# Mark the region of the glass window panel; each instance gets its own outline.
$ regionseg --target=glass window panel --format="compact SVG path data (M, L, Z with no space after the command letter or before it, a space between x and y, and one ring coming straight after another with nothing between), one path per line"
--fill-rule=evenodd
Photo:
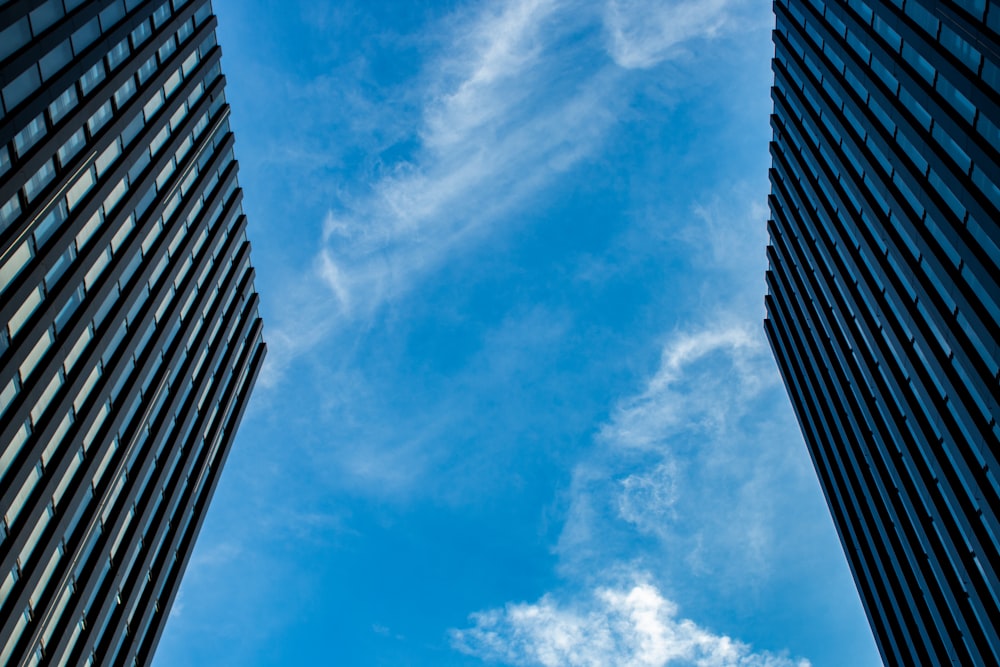
M0 268L0 293L6 290L11 283L30 261L34 255L30 242L26 239L10 255Z
M74 408L78 414L81 410L101 375L101 369L99 364L93 368L84 383L79 393L74 401Z
M123 288L127 286L135 273L141 265L142 258L140 254L136 253L130 257L129 261L123 269L120 278L120 283Z
M59 149L57 153L60 165L65 168L78 153L86 142L86 136L82 127L72 135L67 140Z
M112 117L113 113L110 99L98 108L88 121L88 127L92 136L96 135Z
M153 116L157 113L164 103L164 96L162 90L158 90L154 96L144 105L143 110L146 122L148 123Z
M959 58L968 68L974 72L978 72L982 57L979 51L946 25L942 24L940 34L939 40L949 53Z
M197 101L201 98L204 93L205 88L203 82L199 81L195 88L192 91L187 100L189 108L193 109Z
M97 18L94 18L73 33L71 40L74 53L78 56L100 37L100 29Z
M22 157L27 154L30 150L46 132L46 126L44 114L39 114L26 125L14 138L14 145L17 154Z
M62 373L57 371L30 412L30 416L33 424L37 425L40 418L44 415L56 394L63 383Z
M133 50L143 43L151 36L152 32L150 25L148 21L145 21L140 24L132 31L131 36Z
M72 185L67 192L66 197L67 206L70 211L73 211L86 194L92 189L96 182L94 168L92 167L83 172L77 180Z
M64 363L64 369L67 374L71 371L89 344L93 336L91 327L87 326L77 341L67 354Z
M41 82L37 66L33 64L25 71L15 78L3 88L2 94L5 106L9 112L40 87Z
M214 33L211 33L201 44L199 47L200 58L204 59L216 45L216 38ZM211 80L210 76L209 80Z
M925 31L933 37L937 37L939 22L929 11L918 3L910 1L906 3L905 12Z
M76 238L76 242L78 250L82 250L86 245L97 230L104 222L103 213L100 209L93 213L90 219L78 233Z
M103 61L100 61L92 67L81 77L80 82L81 88L85 96L90 94L96 86L102 82L106 76L104 68Z
M84 278L84 284L87 291L91 290L110 262L111 258L111 254L110 249L105 249L98 257L93 265L87 272Z
M95 165L99 176L103 175L106 170L117 160L121 153L121 139L116 137L115 139L101 155L97 159Z
M936 83L936 88L946 100L967 122L972 123L976 114L976 107L943 76L939 76Z
M45 162L33 176L25 183L24 190L26 196L29 201L33 201L53 179L55 175L54 161L50 159Z
M154 74L157 66L155 56L150 56L140 67L137 74L140 84L145 84Z
M187 77L193 71L200 61L198 51L194 51L186 58L182 65L182 72L184 77Z
M101 24L102 31L107 32L125 16L125 9L123 1L119 0L113 3L101 12L99 16Z
M54 341L51 329L46 330L35 344L33 345L25 359L19 367L19 370L22 382L27 381Z
M116 284L113 284L110 292L102 303L94 317L94 326L97 327L101 326L113 307L117 302L119 295L119 291Z
M0 175L4 174L10 169L11 165L10 157L8 149L6 145L2 145L4 146L0 146Z
M128 100L132 98L136 91L136 86L134 78L128 78L114 94L114 101L117 108L121 109Z
M175 171L175 161L173 157L170 159L158 175L156 179L156 186L158 191L162 191L165 185Z
M134 217L129 215L129 218L123 223L114 236L111 243L112 251L116 254L135 227Z
M195 13L194 18L196 25L201 25L204 21L208 19L211 14L211 7L207 4L200 6Z
M0 59L6 58L27 44L31 39L31 34L27 17L23 17L4 29L0 31Z
M167 97L170 97L180 85L182 79L180 70L177 70L168 78L164 85L164 90Z
M191 36L194 30L193 25L191 20L188 20L179 28L178 33L178 40L182 43Z
M137 115L136 117L132 119L122 132L121 136L124 146L129 146L142 129L144 122L143 118ZM130 168L130 174L133 172Z
M20 391L19 379L16 376L11 378L7 384L0 392L0 414L2 414L9 406ZM4 466L2 469L6 469Z
M169 2L165 2L156 9L153 15L153 19L156 26L158 28L164 24L170 18L170 9Z
M171 35L163 45L158 50L158 56L161 64L166 62L169 57L176 51L176 43L174 37Z
M58 204L52 208L35 228L33 234L37 248L43 247L67 218L68 212L64 202L61 199Z
M127 187L125 177L123 177L113 188L104 201L104 208L106 212L110 214L118 204L127 191Z
M984 82L993 90L1000 89L1000 66L996 65L991 60L987 59L983 61L981 77ZM1000 16L1000 8L994 13L998 16Z
M72 245L54 261L45 276L45 284L47 291L51 291L72 264L76 257L76 253L75 246Z
M78 100L75 86L72 86L65 91L48 106L49 118L53 125L57 124L63 117L77 105Z
M0 207L0 233L3 233L20 214L21 210L19 199L16 192L9 200Z
M33 33L36 36L59 20L65 14L61 0L47 0L43 4L30 13L30 20Z
M50 78L64 67L71 61L73 54L69 40L65 40L40 59L39 64L42 78L46 80Z
M975 165L972 172L972 180L994 205L1000 211L1000 189L992 182L979 165Z
M150 187L147 191L144 192L136 206L135 210L137 215L141 216L145 214L149 207L155 200L156 193L154 188Z

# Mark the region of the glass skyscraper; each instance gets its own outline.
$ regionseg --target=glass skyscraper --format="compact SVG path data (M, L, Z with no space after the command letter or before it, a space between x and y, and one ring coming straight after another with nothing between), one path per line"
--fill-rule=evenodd
M0 446L0 665L149 664L265 353L241 201L212 10L208 0L4 0L0 6Z
M1000 4L993 0L777 0L774 63L771 215L766 329L795 408L883 658L890 665L1000 665L1000 397Z

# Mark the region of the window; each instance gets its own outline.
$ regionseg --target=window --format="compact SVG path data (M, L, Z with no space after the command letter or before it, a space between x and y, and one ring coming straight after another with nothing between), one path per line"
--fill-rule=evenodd
M71 61L73 54L68 38L53 49L47 54L40 59L39 64L42 78L46 80L50 78L64 67Z
M5 59L24 46L31 40L31 35L28 21L26 16L11 25L0 31L0 59Z
M38 364L52 345L54 340L51 329L47 329L30 350L23 363L20 365L19 370L22 382L26 381L34 371ZM41 292L40 288L33 294L37 294ZM40 303L40 295L38 300Z
M164 103L164 96L162 90L158 90L150 100L144 105L143 110L146 122L148 123L153 116L157 113Z
M63 382L61 370L57 370L57 372L39 398L37 402L32 408L30 415L33 424L37 425L40 418L44 415Z
M98 176L103 175L106 170L117 160L121 153L121 139L116 137L115 139L101 155L96 160L96 167Z
M43 189L53 180L55 173L54 161L50 159L45 162L33 176L25 183L24 190L26 196L29 201L34 201Z
M112 117L112 105L110 99L98 108L88 121L88 127L92 136L96 135Z
M74 53L79 56L83 51L97 40L100 36L100 28L96 17L72 34L71 40Z
M95 232L104 223L103 211L98 208L84 226L78 233L76 237L77 248L81 250L85 247Z
M3 89L2 94L5 107L9 111L14 108L40 87L41 82L37 66L33 65L31 67L15 78L6 86Z
M70 245L71 246L55 260L46 275L44 280L47 292L51 292L54 287L72 264L76 257L75 245Z
M176 49L176 43L174 37L171 35L163 45L158 50L158 56L161 64L166 62Z
M114 94L114 100L116 108L121 109L125 104L136 93L136 86L134 78L128 78Z
M135 49L149 38L152 33L150 25L148 21L145 21L139 25L131 32L131 38L133 49Z
M103 62L98 62L92 67L81 77L80 82L81 88L85 96L90 94L96 86L102 82L106 76L103 64Z
M55 125L70 111L77 105L78 101L75 86L72 86L65 91L54 101L48 107L50 121Z
M150 56L140 67L137 74L140 84L144 84L152 77L156 70L156 61L155 56Z
M100 12L99 16L101 24L102 31L107 32L125 16L125 9L123 1L119 0Z
M170 9L169 2L165 2L154 11L153 18L154 22L157 28L161 27L170 17Z
M86 143L86 138L82 127L72 135L67 140L57 151L60 165L64 168L66 168L79 151Z
M60 201L56 206L52 208L42 221L36 225L33 235L35 240L36 248L42 248L66 219L68 214L68 210L64 202Z
M15 193L7 202L0 206L0 233L4 232L16 218L20 215L21 209L17 194Z
M70 211L74 210L78 204L94 185L96 182L93 166L83 172L68 190L66 196L67 206Z
M127 38L121 41L111 49L107 56L108 60L108 65L111 70L115 70L120 65L128 58L130 51Z

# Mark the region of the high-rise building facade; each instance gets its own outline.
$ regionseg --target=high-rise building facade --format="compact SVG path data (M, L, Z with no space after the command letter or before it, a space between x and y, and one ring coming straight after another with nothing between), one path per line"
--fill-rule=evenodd
M212 9L208 0L4 0L0 6L0 448L0 665L149 664L265 353L234 158Z
M1000 386L1000 4L993 0L777 0L775 6L771 222L766 327L883 658L890 665L1000 665Z

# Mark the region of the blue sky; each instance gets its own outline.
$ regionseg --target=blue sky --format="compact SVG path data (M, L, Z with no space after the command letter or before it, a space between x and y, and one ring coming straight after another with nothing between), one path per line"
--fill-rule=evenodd
M762 331L768 181L770 3L750 0L514 0L422 2L215 0L269 358L203 529L157 654L156 667L195 665L736 665L769 667L878 664L877 652L804 445Z

